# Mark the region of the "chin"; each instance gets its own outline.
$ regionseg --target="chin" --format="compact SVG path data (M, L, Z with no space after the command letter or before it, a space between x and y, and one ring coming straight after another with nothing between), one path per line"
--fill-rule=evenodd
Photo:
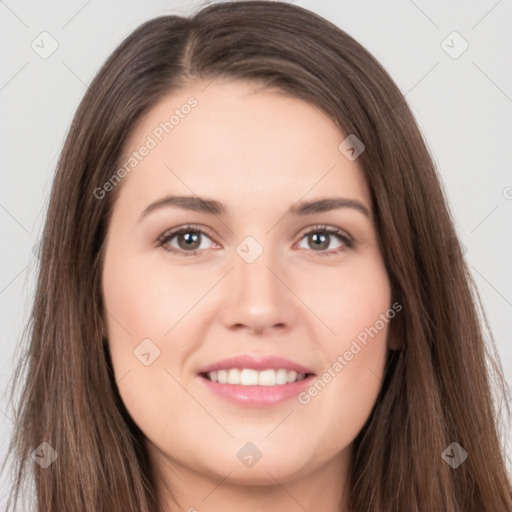
M316 465L310 462L314 454L302 453L283 446L273 448L273 453L265 452L265 448L261 448L261 456L249 445L239 456L235 453L229 452L215 455L220 463L212 467L211 460L205 461L205 472L212 474L216 479L226 477L229 473L229 483L250 486L261 485L276 485L276 480L282 483L309 474ZM254 450L252 456L254 460L250 459L251 450ZM246 443L241 443L242 448ZM262 457L257 460L258 456Z

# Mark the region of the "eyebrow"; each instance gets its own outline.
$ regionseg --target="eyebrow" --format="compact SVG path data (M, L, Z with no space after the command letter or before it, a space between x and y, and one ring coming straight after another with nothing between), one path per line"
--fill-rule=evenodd
M178 196L173 195L165 197L150 204L141 214L141 220L150 213L158 209L166 207L175 207L196 212L217 215L221 215L226 213L226 209L221 202L214 200L202 198L195 196ZM370 219L371 215L369 210L364 204L357 200L339 197L334 197L310 201L301 201L290 207L287 213L301 216L330 211L335 209L348 208L358 211Z

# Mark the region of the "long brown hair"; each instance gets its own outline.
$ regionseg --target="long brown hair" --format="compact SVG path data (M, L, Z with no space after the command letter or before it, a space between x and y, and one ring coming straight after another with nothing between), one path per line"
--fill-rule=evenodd
M359 157L371 190L376 226L394 297L404 309L391 323L390 332L399 350L390 350L384 383L371 415L355 441L350 477L350 509L354 512L512 511L512 489L500 443L499 403L494 398L506 394L505 383L490 331L454 229L452 217L429 152L403 96L381 65L358 43L339 28L308 10L282 2L247 1L208 5L189 18L167 15L145 22L120 44L94 78L77 110L58 163L44 229L37 286L26 351L13 380L13 391L22 385L16 412L17 427L10 446L16 462L15 483L9 503L15 507L28 474L33 475L38 511L161 511L141 431L131 420L119 397L102 328L104 314L100 281L106 230L120 186L99 201L93 192L109 180L119 165L124 145L140 118L163 97L197 78L210 82L218 77L253 81L319 107L346 134L355 134L367 148ZM30 453L44 441L59 455L49 469L34 463ZM453 442L457 442L469 456L456 470L444 461L441 453Z

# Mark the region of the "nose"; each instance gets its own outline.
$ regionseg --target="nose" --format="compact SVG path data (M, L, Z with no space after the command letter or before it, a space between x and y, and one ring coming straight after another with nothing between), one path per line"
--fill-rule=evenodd
M285 331L291 328L297 317L297 300L288 285L286 272L281 271L275 260L270 257L270 251L264 251L253 263L247 263L235 253L234 258L234 267L227 280L225 301L222 310L222 320L225 327L231 330L245 330L260 334L273 331Z

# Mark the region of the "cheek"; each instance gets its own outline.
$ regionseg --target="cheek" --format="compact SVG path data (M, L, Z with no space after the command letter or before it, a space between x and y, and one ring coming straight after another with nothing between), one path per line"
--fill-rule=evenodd
M316 312L332 331L317 339L323 362L323 372L306 392L299 397L300 405L309 410L307 418L323 418L320 427L322 437L328 441L318 451L326 456L333 449L341 449L352 442L364 425L373 408L382 385L387 353L387 334L390 322L395 314L391 307L391 294L389 280L384 265L378 256L365 261L360 260L328 275L318 273L315 280L315 301ZM325 293L318 293L322 288Z
M219 279L227 270L209 265L200 266L186 265L179 265L164 256L164 248L152 252L119 259L113 252L111 258L106 257L103 275L103 292L106 306L110 314L109 321L114 329L121 326L133 336L143 337L168 338L170 333L183 319L186 323L192 314L196 316L196 307L207 292L214 287Z
M335 268L303 271L302 274L308 276L307 279L297 277L302 283L301 297L305 297L305 301L330 330L330 335L326 333L327 342L323 352L332 355L340 351L348 342L373 325L387 312L391 305L391 295L389 279L383 263L378 255L369 255L365 258L354 258L339 268Z
M177 382L182 382L188 356L195 346L189 341L195 334L190 328L191 319L197 318L196 310L191 310L208 287L203 280L191 279L191 268L173 269L172 275L167 262L145 257L118 258L113 252L106 255L103 273L103 295L106 311L109 348L118 389L123 402L130 415L141 429L155 439L165 438L170 424L169 408L185 411L191 406L190 397L183 392Z
M363 337L344 338L338 343L325 343L324 351L330 355L322 373L317 378L307 390L299 395L298 400L302 408L306 409L305 416L315 423L315 429L319 438L324 440L315 451L319 459L326 458L331 454L342 450L351 444L363 427L370 415L382 386L386 359L388 353L386 341L388 325L379 330L365 332L367 341L362 342ZM320 423L316 418L323 418Z

